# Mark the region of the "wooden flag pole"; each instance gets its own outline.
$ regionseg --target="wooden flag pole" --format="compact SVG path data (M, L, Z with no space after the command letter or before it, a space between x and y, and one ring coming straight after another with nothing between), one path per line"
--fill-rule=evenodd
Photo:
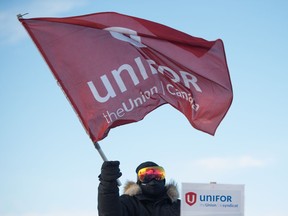
M103 160L104 161L108 161L107 157L106 156L102 150L98 142L95 142L94 145L100 155ZM121 183L119 179L117 179L117 182L118 186L121 186Z

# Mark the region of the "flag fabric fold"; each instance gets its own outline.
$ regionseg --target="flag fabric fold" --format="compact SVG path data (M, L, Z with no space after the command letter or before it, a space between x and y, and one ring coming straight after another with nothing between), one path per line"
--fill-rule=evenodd
M150 112L162 105L168 103L184 114L193 127L204 132L214 135L217 128L226 114L231 105L233 96L232 87L223 44L222 40L209 41L195 37L161 24L135 17L111 12L104 12L86 15L62 18L41 18L19 19L33 40L75 110L92 141L96 142L106 137L110 129L125 124L141 120Z

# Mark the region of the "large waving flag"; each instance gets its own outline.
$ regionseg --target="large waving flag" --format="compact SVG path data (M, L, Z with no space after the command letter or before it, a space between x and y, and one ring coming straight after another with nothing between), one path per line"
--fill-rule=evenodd
M177 109L185 115L194 128L214 135L215 131L227 112L232 102L233 95L231 82L226 60L223 42L219 39L215 41L209 41L189 35L166 26L146 20L117 13L107 12L64 18L33 18L29 19L19 18L41 53L75 110L93 142L96 142L106 137L111 128L143 119L145 115L162 105L168 103Z

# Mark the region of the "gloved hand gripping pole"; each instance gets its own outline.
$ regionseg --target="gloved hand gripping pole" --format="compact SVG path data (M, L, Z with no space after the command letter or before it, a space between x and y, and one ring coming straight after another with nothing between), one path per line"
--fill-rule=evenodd
M108 161L107 157L106 156L102 150L98 142L95 142L94 145L100 155L103 160L104 161ZM121 186L121 183L119 179L117 179L117 182L118 186Z

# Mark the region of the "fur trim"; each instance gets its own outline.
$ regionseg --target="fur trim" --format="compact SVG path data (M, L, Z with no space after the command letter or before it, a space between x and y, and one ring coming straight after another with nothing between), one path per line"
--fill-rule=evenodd
M139 185L132 181L127 181L124 187L124 194L131 196L137 195L142 193L142 191Z
M138 194L142 194L142 191L139 185L136 183L132 181L127 181L124 187L124 194L131 196L138 195ZM167 194L168 196L171 200L173 202L177 201L177 200L179 197L179 193L177 187L177 183L173 181L171 181L171 182L165 185L165 186L167 190Z
M167 190L167 194L171 200L173 202L177 201L177 200L179 197L179 192L177 187L177 183L174 181L169 181L171 182L166 185Z

